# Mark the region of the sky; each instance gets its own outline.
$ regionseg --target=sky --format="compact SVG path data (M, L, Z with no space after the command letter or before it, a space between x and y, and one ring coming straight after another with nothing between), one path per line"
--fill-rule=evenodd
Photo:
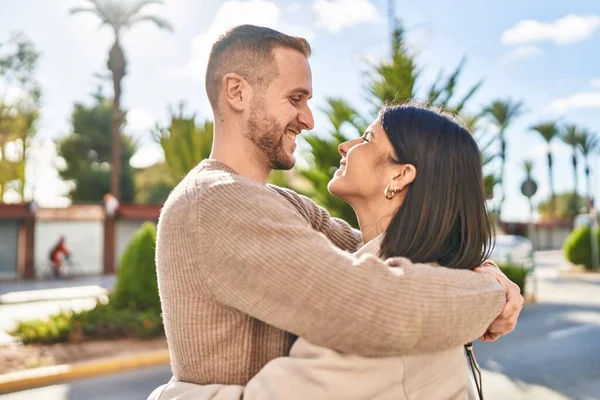
M397 0L394 4L396 15L407 29L407 45L416 55L422 74L417 86L424 90L440 71L451 72L464 56L467 60L458 89L464 92L481 79L484 84L469 106L474 112L495 99L523 100L525 113L507 130L507 167L505 178L507 193L502 219L522 222L529 218L529 205L519 188L524 178L522 160L531 159L535 164L533 175L540 186L532 201L536 204L549 195L545 143L529 127L536 123L552 119L565 123L575 123L600 133L600 3L596 0L563 1L523 0ZM219 34L233 26L244 23L267 26L292 34L304 36L311 41L314 97L310 104L315 114L316 132L328 132L328 122L321 110L327 97L343 97L365 114L369 114L370 108L365 100L363 75L369 64L385 58L389 48L388 1L381 0L166 0L163 5L151 5L146 10L168 19L174 27L174 32L161 31L151 24L141 24L125 34L123 43L129 63L124 85L123 105L128 111L127 132L140 141L139 149L132 160L133 166L147 166L162 159L160 146L153 142L150 132L155 123L167 123L170 108L184 100L188 111L201 120L212 117L202 80L210 46ZM28 174L31 178L26 196L44 206L60 206L69 203L63 196L66 186L60 182L56 169L62 162L56 159L53 141L70 133L69 119L75 102L89 103L100 81L95 75L104 72L112 38L109 29L101 28L93 15L69 15L70 7L85 5L86 0L0 0L0 43L14 32L24 32L42 53L37 74L43 92L42 113ZM555 186L558 193L574 189L569 147L557 141L552 146L555 162ZM600 195L600 159L592 158L592 184L595 195ZM586 193L584 174L580 166L579 192ZM104 93L111 95L108 84Z

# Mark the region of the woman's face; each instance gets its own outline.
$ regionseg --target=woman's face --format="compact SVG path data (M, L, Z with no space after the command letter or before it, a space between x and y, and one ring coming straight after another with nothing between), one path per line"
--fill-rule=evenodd
M340 144L338 149L342 157L339 168L328 185L329 193L351 204L355 200L366 201L384 197L384 190L392 180L394 176L394 165L390 160L394 153L393 147L378 118L367 129L361 138L353 139Z

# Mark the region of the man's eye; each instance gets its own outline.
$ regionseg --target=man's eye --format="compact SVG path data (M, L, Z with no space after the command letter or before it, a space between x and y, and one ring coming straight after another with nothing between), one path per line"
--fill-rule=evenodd
M297 98L292 97L291 99L290 97L290 101L294 104L296 104L300 102L300 98L295 97Z

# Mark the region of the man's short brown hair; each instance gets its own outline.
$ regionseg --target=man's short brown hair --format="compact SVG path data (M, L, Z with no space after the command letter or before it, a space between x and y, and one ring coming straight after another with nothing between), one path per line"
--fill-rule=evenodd
M273 29L251 25L240 25L226 32L213 44L208 61L205 84L208 97L214 112L218 110L218 102L223 76L228 73L235 73L243 77L256 89L260 90L266 88L271 81L277 76L279 72L275 63L273 49L279 47L294 49L301 53L308 58L311 52L310 46L306 39L287 35Z

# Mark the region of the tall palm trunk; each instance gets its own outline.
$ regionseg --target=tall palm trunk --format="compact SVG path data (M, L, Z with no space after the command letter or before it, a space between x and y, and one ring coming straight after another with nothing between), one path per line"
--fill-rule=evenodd
M553 177L553 158L551 153L549 152L547 155L548 166L549 176L549 183L551 195L550 202L550 213L553 219L555 212L555 193Z
M505 188L505 181L504 181L506 161L506 142L503 130L500 133L501 151L500 150L501 165L501 169L500 182L502 194L499 205L499 210L498 208L499 215L501 215L504 202L506 197Z
M587 204L588 210L591 206L592 196L591 190L590 173L589 161L587 157L586 156L585 163L585 170L586 184L587 200Z
M115 34L116 39L114 44L110 51L108 66L112 73L114 94L113 105L113 110L111 124L112 158L111 185L111 193L118 199L120 199L121 151L121 134L120 129L123 123L123 114L121 110L121 87L125 72L126 61L119 41L119 35Z
M578 181L578 175L577 170L578 164L576 152L576 150L574 147L573 151L572 158L574 185L574 199L576 200L578 197L578 190L579 186Z

